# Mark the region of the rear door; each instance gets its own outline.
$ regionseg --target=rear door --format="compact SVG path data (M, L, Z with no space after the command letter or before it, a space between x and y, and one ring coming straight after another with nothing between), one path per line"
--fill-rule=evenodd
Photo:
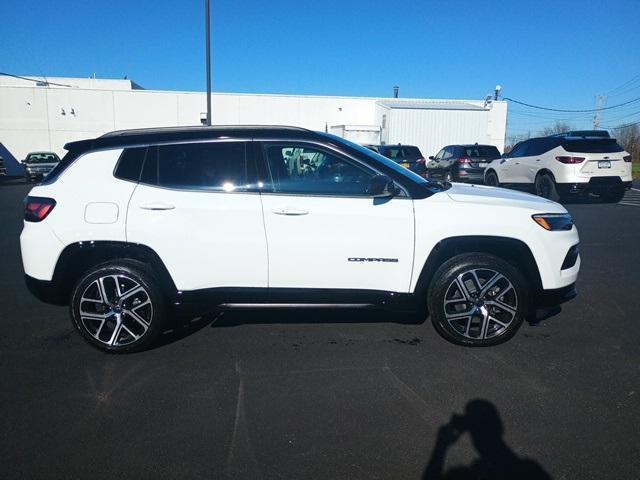
M260 195L249 182L253 169L246 159L247 141L215 141L211 142L172 144L148 148L140 183L136 188L129 204L126 232L128 241L145 245L153 249L164 262L179 290L195 290L226 287L267 287L267 254Z
M268 246L270 289L284 288L378 290L408 293L412 269L414 233L413 201L405 194L392 198L373 198L367 193L370 180L377 172L349 157L327 147L311 143L290 141L256 143L256 152L264 167L264 187L261 195Z

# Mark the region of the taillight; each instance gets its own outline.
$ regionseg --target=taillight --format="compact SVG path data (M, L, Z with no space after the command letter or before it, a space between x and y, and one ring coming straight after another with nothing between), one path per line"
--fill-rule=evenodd
M624 162L630 163L631 161L632 163L632 156L630 155L628 155L623 157Z
M48 216L55 206L57 202L53 199L44 197L35 197L27 196L24 201L25 206L24 217L24 221L35 222L39 222L43 220Z
M425 164L426 162L427 161L423 158L420 158L416 160L416 163L419 164Z
M577 164L582 163L585 159L585 157L563 156L555 156L556 160L564 164Z
M471 159L467 157L461 157L456 160L458 164L469 164L471 163Z

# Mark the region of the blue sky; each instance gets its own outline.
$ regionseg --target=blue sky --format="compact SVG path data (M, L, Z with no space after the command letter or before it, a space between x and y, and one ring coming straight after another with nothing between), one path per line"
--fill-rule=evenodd
M411 1L343 0L339 1L269 0L212 0L213 91L368 96L390 96L394 85L399 85L401 97L450 98L483 98L499 82L506 96L539 105L571 109L594 108L595 95L610 92L609 106L640 96L640 79L620 89L620 85L640 75L640 0L597 1ZM122 77L126 75L148 89L205 90L203 0L165 1L40 1L1 2L2 42L0 49L0 71L25 75ZM592 115L550 114L512 105L509 123L511 133L538 129L558 119L567 119L576 127L589 126ZM604 114L603 125L640 120L640 103Z

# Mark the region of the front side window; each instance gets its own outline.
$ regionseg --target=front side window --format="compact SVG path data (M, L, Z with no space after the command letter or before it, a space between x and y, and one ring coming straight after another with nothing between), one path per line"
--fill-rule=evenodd
M509 157L515 158L522 157L526 156L526 150L527 152L529 142L523 142L518 144L517 144L511 152L510 151Z
M143 170L141 180L144 183L156 184L163 187L180 189L224 191L229 192L241 189L246 189L247 180L245 154L246 146L245 142L214 142L210 143L199 143L164 145L149 149Z
M445 160L452 158L454 156L453 153L453 148L451 147L446 147L443 154L442 159Z
M268 144L263 144L263 150L271 178L271 188L278 193L294 193L316 195L367 195L370 181L375 174L367 169L332 153L313 147L305 145L279 144Z

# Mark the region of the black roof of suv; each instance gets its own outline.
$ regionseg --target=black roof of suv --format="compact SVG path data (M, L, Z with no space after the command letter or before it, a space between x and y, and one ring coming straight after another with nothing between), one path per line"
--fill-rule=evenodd
M97 138L66 143L65 149L79 152L103 148L124 147L133 145L213 139L225 137L250 139L255 136L259 137L272 136L276 138L327 140L318 133L304 128L285 126L195 126L191 127L170 127L124 130L109 132Z

